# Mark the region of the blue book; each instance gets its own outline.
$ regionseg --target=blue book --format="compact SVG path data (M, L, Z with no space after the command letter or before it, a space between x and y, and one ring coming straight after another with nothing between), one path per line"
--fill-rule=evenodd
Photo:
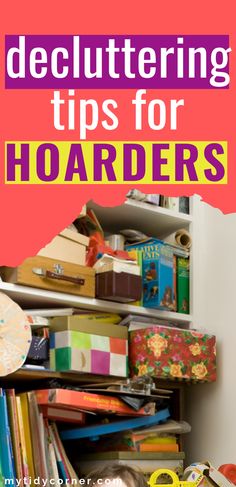
M174 283L174 248L159 239L149 238L144 241L126 246L126 250L138 250L142 252L142 271L143 293L143 305L144 307L174 311L176 310Z
M148 416L135 418L131 418L103 425L98 425L88 426L77 428L70 430L66 430L62 431L60 435L62 440L70 440L84 438L89 438L93 440L97 439L102 435L114 433L128 430L143 427L147 427L152 426L167 420L170 416L169 410L167 408L160 411L152 416Z
M0 453L0 458L2 470L2 475L4 479L13 479L13 485L15 485L15 476L16 478L14 460L12 445L10 430L8 418L7 403L5 392L0 388L0 446L1 444Z

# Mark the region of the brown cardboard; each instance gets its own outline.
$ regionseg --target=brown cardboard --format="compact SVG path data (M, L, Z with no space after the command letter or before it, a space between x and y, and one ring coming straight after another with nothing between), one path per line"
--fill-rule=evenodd
M62 260L74 264L85 265L86 259L86 248L89 243L89 238L85 236L68 229L65 229L58 235L47 245L39 251L37 255L50 258Z
M74 315L75 316L64 316L52 318L50 321L50 331L78 331L97 335L104 336L111 336L109 337L128 339L128 328L126 327L108 323L91 323L91 320L87 320L85 319L81 320L78 316Z
M99 274L96 274L96 297L102 299L125 303L134 302L140 300L142 292L142 280L141 276L133 275L126 272L121 272L119 273L110 271Z

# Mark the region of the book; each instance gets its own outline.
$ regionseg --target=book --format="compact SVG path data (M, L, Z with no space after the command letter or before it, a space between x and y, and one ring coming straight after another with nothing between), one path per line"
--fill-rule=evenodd
M0 451L0 460L2 472L3 480L8 479L13 479L13 485L15 485L15 469L13 452L12 445L8 416L6 395L4 390L0 388L0 446L1 444Z
M186 259L181 257L177 257L177 311L181 313L188 314L189 312L190 307L189 300L189 259Z
M176 304L174 300L173 279L173 257L174 253L173 249L170 245L166 244L160 240L154 238L150 238L135 244L133 244L126 247L127 251L137 250L142 252L142 270L143 292L142 305L145 307L154 308L172 311L176 310Z
M139 446L139 451L142 452L149 452L147 451L156 452L178 452L179 450L179 445L177 444L161 444L145 443L141 443Z
M150 444L165 445L172 445L177 443L177 438L174 436L161 436L157 435L153 437L146 433L144 439L140 440L138 440L142 442L142 444L146 444L146 443ZM135 436L135 433L134 434Z
M126 197L138 201L143 201L141 202L152 204L156 206L159 206L160 202L160 195L158 194L146 194L136 189L132 189L127 193Z
M43 417L54 421L70 423L81 424L81 425L85 423L85 413L81 411L75 410L70 409L70 410L62 408L49 406L45 405L46 406L41 406L40 409L43 415Z
M50 331L78 330L79 331L86 330L86 326L90 327L91 333L95 331L99 334L99 326L105 326L108 331L109 329L109 325L117 325L121 321L121 317L114 313L93 313L89 314L76 314L72 316L67 316L55 317L50 320Z
M50 436L54 447L55 455L57 466L59 477L62 478L62 479L64 483L65 484L69 478L69 473L65 466L59 449L57 443L52 426L50 424L49 428Z
M25 443L27 461L28 465L29 475L30 477L34 478L35 475L33 458L32 445L31 435L30 424L29 411L28 402L28 398L26 393L23 393L19 395L21 406L24 433Z
M48 470L49 478L55 480L56 485L59 480L59 474L57 465L55 449L53 445L53 441L50 432L48 421L44 419L44 433L45 443L46 457Z
M91 471L100 467L113 464L122 465L126 465L135 468L144 473L149 474L160 468L170 469L180 474L183 473L183 461L186 455L182 452L175 453L173 452L116 452L110 451L103 453L96 453L81 455L77 466L80 470L83 476L88 475Z
M133 324L136 322L144 324L150 325L151 324L162 325L166 325L166 320L164 320L157 318L156 318L130 314L125 317L122 320L119 324L119 326L130 326L128 325ZM170 323L168 320L168 324Z
M33 328L47 327L49 326L49 322L48 318L41 316L35 315L30 314L32 315L27 315L28 322L30 323L32 329Z
M168 419L164 424L155 425L148 428L143 428L140 430L136 430L133 434L136 441L145 434L149 433L149 436L153 435L155 436L158 434L170 433L175 434L183 434L188 433L191 431L191 427L188 422L182 421L176 421Z
M189 197L186 197L182 196L184 197L179 197L179 212L187 214L189 214Z
M130 416L151 416L154 412L152 406L147 407L147 405L143 407L137 412L125 404L118 397L112 396L107 396L100 394L96 394L79 391L64 389L44 389L35 391L35 396L39 405L52 405L55 407L73 409L77 408L81 410L100 412L113 413Z
M35 317L44 317L48 318L56 316L69 316L73 314L75 310L74 308L44 308L40 309L24 309L24 313L28 316Z
M35 394L33 391L27 393L29 408L30 427L31 431L32 446L34 465L35 473L36 477L47 478L48 476L47 467L45 455L44 435L42 431L42 414L40 415Z
M179 212L179 197L173 197L161 196L160 201L160 206L164 208L168 209L172 211Z
M21 454L21 446L19 426L17 412L17 406L15 393L14 389L7 389L6 392L8 412L9 418L10 430L12 441L13 453L15 461L15 465L16 473L17 478L23 478L24 475Z
M20 397L16 396L17 411L19 428L20 436L20 440L21 458L23 470L24 477L28 479L30 475L29 470L29 466L27 454L26 441L24 427L23 416L21 404Z
M66 477L72 481L74 478L78 485L79 482L78 477L73 467L68 458L64 447L60 437L58 431L56 423L52 423L51 427L51 431L53 434L54 439L55 443L57 446L60 453L61 458L64 463L64 466L67 473L68 471L68 477Z

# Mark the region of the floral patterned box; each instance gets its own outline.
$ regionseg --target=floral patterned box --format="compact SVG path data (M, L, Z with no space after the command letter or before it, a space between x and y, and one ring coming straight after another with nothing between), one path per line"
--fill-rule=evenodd
M131 376L139 376L147 374L154 377L169 379L183 379L212 382L216 380L216 337L191 330L184 330L156 325L153 325L144 329L130 331L129 336L129 363Z

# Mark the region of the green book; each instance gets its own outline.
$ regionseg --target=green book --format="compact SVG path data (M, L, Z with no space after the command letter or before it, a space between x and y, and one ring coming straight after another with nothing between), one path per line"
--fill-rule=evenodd
M189 312L190 307L189 302L189 258L177 257L177 311L180 313L188 314Z

